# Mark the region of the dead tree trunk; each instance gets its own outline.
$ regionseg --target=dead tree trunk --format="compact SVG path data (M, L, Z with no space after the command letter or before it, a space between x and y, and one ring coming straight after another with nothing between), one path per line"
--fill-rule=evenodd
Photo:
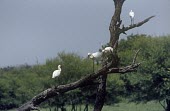
M112 17L109 28L110 32L110 45L113 47L116 42L119 43L117 42L121 33L120 32L120 26L122 22L122 20L120 18L121 13L123 4L125 0L114 0L115 8L114 15ZM116 48L117 50L117 46L116 44Z
M148 21L153 17L155 16L152 16L149 18L143 21L138 23L138 24L131 25L128 27L124 27L124 24L121 29L122 20L120 18L121 13L123 4L126 1L124 0L112 0L114 1L115 9L114 13L111 20L109 28L110 32L110 46L114 48L114 52L111 59L109 60L112 61L112 67L118 67L119 63L119 58L117 54L118 43L119 37L121 33L126 34L125 31L129 31L128 30L142 25ZM102 78L101 81L103 81L99 84L98 89L96 99L94 107L94 111L101 111L104 104L106 92L106 87L107 75L105 74L100 77Z
M108 64L103 66L103 68L99 70L95 73L90 74L83 78L72 83L64 85L57 85L46 90L38 94L29 101L18 108L17 111L23 111L38 110L37 106L48 99L60 94L63 93L67 92L71 90L89 85L91 85L95 84L93 81L100 76L101 80L101 81L99 84L96 99L94 107L94 111L101 111L104 104L105 97L106 93L106 86L107 74L119 73L123 73L132 72L136 70L136 68L141 64L139 63L135 63L135 60L133 60L133 64L123 67L118 67L119 63L119 59L117 53L118 42L120 34L126 34L126 30L127 31L136 27L138 27L149 21L150 19L154 17L155 16L152 16L142 21L132 25L126 27L125 28L123 24L121 28L122 21L120 18L122 7L125 0L113 0L115 5L115 9L113 17L112 17L109 29L110 31L110 46L114 48L114 52L112 55L111 59L109 59Z
M106 87L107 73L106 75L100 76L100 83L98 87L97 92L96 99L94 107L94 111L101 111L101 110L103 106L105 101L106 91Z
M119 32L119 28L121 24L120 16L122 8L122 6L124 2L124 0L114 0L115 6L115 11L113 17L112 17L109 29L110 31L110 46L114 48L114 52L113 55L110 60L112 61L112 66L114 67L118 67L119 61L118 55L117 54L117 50L118 42L117 42L119 38L120 33ZM95 103L94 107L94 111L101 111L105 101L106 90L106 86L107 76L106 74L101 76L101 83L99 84L97 94Z

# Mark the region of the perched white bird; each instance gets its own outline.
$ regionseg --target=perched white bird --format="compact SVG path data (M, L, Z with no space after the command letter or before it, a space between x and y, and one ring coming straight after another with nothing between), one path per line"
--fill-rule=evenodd
M94 64L95 60L97 63L101 60L102 52L96 52L94 53L88 53L88 58L93 59L93 73L94 71Z
M61 65L58 65L58 70L55 70L52 75L52 78L54 78L60 75L61 71Z
M131 21L131 25L134 24L134 17L135 15L133 11L131 10L129 13L129 14Z
M91 59L93 59L97 60L101 58L102 53L100 52L96 52L94 53L88 53L88 57Z
M104 53L112 53L113 52L113 48L111 47L106 47L101 51Z

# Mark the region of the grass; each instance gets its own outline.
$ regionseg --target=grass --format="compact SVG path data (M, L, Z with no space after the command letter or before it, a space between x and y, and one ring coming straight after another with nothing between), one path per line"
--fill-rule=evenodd
M122 103L116 104L113 106L104 106L102 111L164 111L164 110L160 104L155 102L147 102L149 103L141 104L143 103L138 104L134 103Z
M164 110L160 104L156 102L152 102L154 101L143 104L145 103L142 103L138 104L134 103L127 103L123 102L125 103L120 103L113 105L105 105L102 110L103 111L164 111ZM71 106L68 106L66 107L67 111L71 111ZM93 106L89 106L89 110L87 111L93 111ZM49 111L49 108L44 109L46 108L42 109L39 110L41 111ZM84 111L84 107L86 106L82 105L81 106L81 111ZM80 111L80 104L77 108L77 111ZM16 111L14 110L8 110L11 111ZM52 108L52 111L53 111L54 108Z

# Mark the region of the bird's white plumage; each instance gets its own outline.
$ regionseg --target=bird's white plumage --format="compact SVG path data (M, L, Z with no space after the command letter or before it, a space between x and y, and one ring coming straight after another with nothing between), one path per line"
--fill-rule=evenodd
M106 47L101 51L104 53L108 53L113 52L113 48L111 47Z
M96 60L101 58L102 54L101 52L96 52L94 53L88 53L88 57L91 59L95 59Z
M129 12L129 16L132 18L134 18L135 15L133 11L132 10Z
M98 65L98 62L101 60L102 52L96 52L94 53L88 53L88 57L93 60L93 73L94 71L94 62L96 61Z
M134 23L134 17L135 15L133 11L131 10L129 13L129 14L131 21L131 25L135 24Z
M61 65L58 65L58 70L55 70L52 75L52 78L54 78L60 75L61 71Z

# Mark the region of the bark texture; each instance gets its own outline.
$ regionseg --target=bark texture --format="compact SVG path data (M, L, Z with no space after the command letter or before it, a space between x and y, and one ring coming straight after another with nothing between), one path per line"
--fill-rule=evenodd
M123 4L125 0L114 0L115 8L114 14L111 20L110 27L109 26L110 34L110 46L114 48L114 52L111 58L109 58L110 62L111 60L112 62L111 66L116 67L118 67L119 61L119 59L117 53L118 42L117 42L119 38L120 33L119 32L120 29L119 28L122 22L120 19L120 16ZM107 76L106 74L101 76L101 83L99 84L97 94L95 103L94 107L94 111L101 111L103 107L105 101L106 91L106 86Z
M85 86L94 84L93 80L94 80L101 75L106 74L106 75L109 74L122 73L123 75L123 73L135 71L136 69L140 64L141 63L138 63L133 65L125 66L127 67L115 68L111 67L111 65L113 63L109 63L111 64L106 65L101 69L98 72L90 74L83 78L79 80L69 84L63 85L57 85L44 91L40 93L34 97L29 101L18 108L17 111L28 111L38 109L37 106L41 104L43 102L49 99L50 98L51 98L60 94L63 93L73 90L80 87L84 87Z
M99 84L96 96L96 99L94 107L94 111L100 111L101 110L103 106L105 101L106 91L106 86L107 74L100 76L100 84Z

